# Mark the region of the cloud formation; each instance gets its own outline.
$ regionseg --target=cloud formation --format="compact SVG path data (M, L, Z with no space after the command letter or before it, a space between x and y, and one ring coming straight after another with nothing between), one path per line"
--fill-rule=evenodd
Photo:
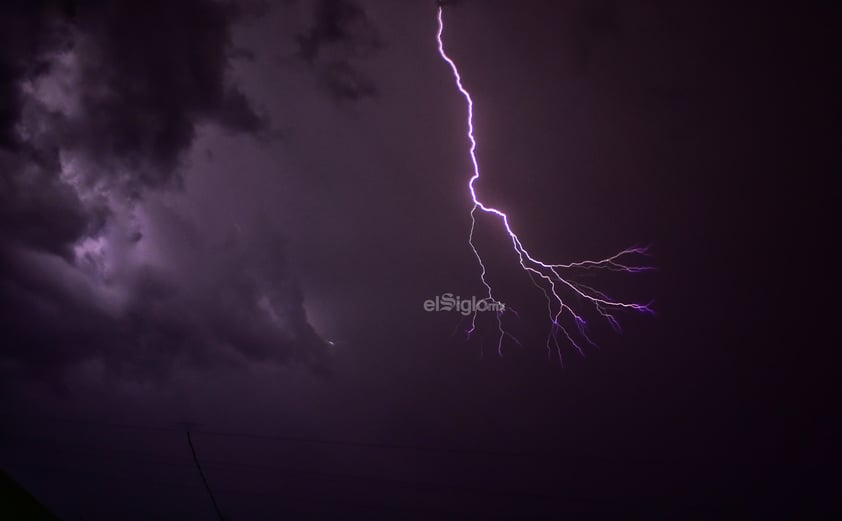
M382 44L377 30L363 8L355 2L348 0L317 0L312 13L312 20L308 28L297 36L298 57L315 71L321 84L333 98L340 100L354 100L375 95L377 91L375 84L359 69L357 61L380 48Z
M238 51L231 44L231 26L243 15L234 3L203 0L64 1L4 2L0 9L0 244L0 303L7 346L1 356L15 368L49 370L95 358L113 367L131 371L158 370L177 359L209 362L240 359L304 360L315 363L324 345L307 323L294 277L283 263L284 251L271 243L278 234L264 227L265 236L235 237L223 248L162 205L149 204L155 194L182 186L182 164L201 127L212 124L250 137L262 134L267 124L229 77L229 68Z

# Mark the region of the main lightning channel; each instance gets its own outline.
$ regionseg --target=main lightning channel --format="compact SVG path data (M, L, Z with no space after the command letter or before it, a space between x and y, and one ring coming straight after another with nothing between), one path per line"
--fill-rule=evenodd
M571 316L582 339L593 345L586 331L587 321L564 301L559 291L566 289L589 302L596 310L616 331L620 331L619 323L610 311L624 309L653 314L650 304L626 303L612 298L602 292L561 275L562 270L591 270L596 269L634 273L651 270L649 266L628 265L624 259L633 255L648 255L648 249L644 247L628 248L610 257L599 260L588 260L563 264L550 264L536 258L526 249L513 229L505 212L483 203L477 193L476 183L480 178L480 168L477 156L477 142L474 132L474 103L469 91L465 88L457 66L445 51L443 40L444 25L443 18L443 8L439 5L437 14L438 28L436 37L440 56L450 66L456 86L467 102L467 137L470 144L469 153L473 170L467 186L473 206L470 211L471 221L468 243L480 267L480 278L490 301L497 302L491 285L487 279L487 269L474 240L477 210L498 218L502 223L522 268L530 277L534 285L544 294L551 323L546 346L550 356L553 344L561 363L561 349L557 338L560 332L580 354L584 355L584 351L574 337L560 321L566 312ZM506 336L518 341L503 328L502 312L497 312L496 317L499 335L497 345L498 354L502 355L503 340ZM471 326L467 331L469 337L476 329L477 313L473 314ZM538 279L544 282L543 286Z

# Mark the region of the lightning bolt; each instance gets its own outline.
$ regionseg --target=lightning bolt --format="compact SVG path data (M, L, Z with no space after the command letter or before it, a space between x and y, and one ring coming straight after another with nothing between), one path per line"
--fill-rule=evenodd
M577 271L602 270L630 273L635 273L652 270L654 267L629 264L626 259L649 255L648 247L631 247L605 259L580 261L563 264L548 263L533 256L524 246L514 230L506 213L483 203L476 190L476 184L480 177L480 168L477 156L477 142L474 132L474 103L469 91L465 88L457 66L444 50L443 35L444 30L443 9L440 5L437 10L438 28L436 37L440 56L450 67L457 88L467 102L467 138L470 145L469 151L473 172L467 185L472 204L470 213L471 221L468 243L479 265L481 281L487 293L487 301L497 302L492 286L487 278L487 270L482 257L474 241L474 233L477 221L477 212L482 212L499 220L508 236L521 268L529 275L533 283L543 294L546 300L550 326L546 345L548 356L552 357L553 347L561 364L561 346L558 338L561 334L584 357L581 341L595 345L587 333L587 321L567 303L566 296L571 295L577 297L590 304L610 325L617 332L621 331L620 325L614 314L618 310L628 310L653 314L651 304L626 303L612 298L600 291L571 279ZM498 334L497 351L501 357L504 338L518 340L503 328L502 311L496 314ZM579 335L575 337L561 321L569 315ZM476 329L477 312L473 313L470 327L466 331L469 337Z

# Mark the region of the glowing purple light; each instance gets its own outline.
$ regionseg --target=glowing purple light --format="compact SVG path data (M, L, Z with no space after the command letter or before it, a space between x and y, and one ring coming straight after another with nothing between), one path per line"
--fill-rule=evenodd
M496 302L491 285L486 278L487 270L473 239L477 210L493 215L501 220L522 268L530 276L535 286L545 295L551 325L547 340L548 355L551 355L551 342L556 349L561 362L561 352L557 337L560 331L580 354L584 354L583 349L560 322L565 312L570 314L581 337L590 344L594 344L586 333L586 320L578 314L563 300L559 290L564 288L590 302L601 316L605 318L616 331L620 331L619 323L610 311L622 309L653 313L649 304L627 303L615 300L603 293L590 287L561 276L560 272L566 270L588 270L597 269L635 273L649 270L653 267L627 265L623 259L632 255L647 255L647 248L639 247L628 248L610 257L600 260L588 260L563 264L549 264L534 257L527 251L510 225L508 216L502 211L484 204L477 194L475 186L480 177L480 169L476 154L477 146L473 124L473 101L470 94L464 87L456 64L445 52L442 36L444 28L443 9L439 5L437 14L438 22L437 42L440 56L451 68L457 88L467 101L467 137L470 143L469 153L474 172L467 185L473 205L470 212L471 224L468 242L480 266L480 278L487 291L488 299ZM507 336L518 341L503 328L502 313L496 313L499 336L497 346L498 354L502 354L503 339ZM467 331L469 337L476 329L476 313L474 313L470 327ZM544 286L536 280L535 276L544 281Z

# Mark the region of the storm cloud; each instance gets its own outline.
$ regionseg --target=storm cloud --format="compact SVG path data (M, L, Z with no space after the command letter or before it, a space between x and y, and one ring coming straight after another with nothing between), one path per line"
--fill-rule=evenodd
M263 359L285 362L295 358L317 365L325 345L308 325L296 279L286 266L280 234L267 225L245 234L209 238L188 220L154 197L182 187L184 160L202 128L215 127L252 138L264 135L270 124L231 79L232 61L243 54L232 45L231 27L245 15L234 3L205 0L108 2L92 0L75 2L5 2L0 9L0 203L0 303L6 335L5 366L18 371L51 371L94 360L121 371L158 373L179 359L204 362Z
M315 71L322 86L334 98L340 100L356 100L377 94L377 89L374 83L359 67L359 60L380 48L382 44L378 31L362 7L356 3L348 0L320 0L314 3L309 28L297 35L298 57Z

